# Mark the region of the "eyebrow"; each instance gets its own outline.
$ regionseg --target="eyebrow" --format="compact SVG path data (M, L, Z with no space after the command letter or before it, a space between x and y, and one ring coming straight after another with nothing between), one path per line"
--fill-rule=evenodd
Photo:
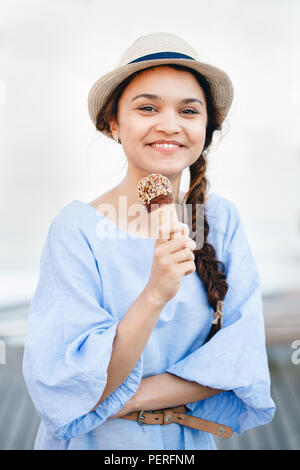
M149 99L153 99L160 100L160 102L162 98L161 97L157 95L144 93L145 94L140 94L136 96L132 99L132 102L137 99L143 97ZM194 102L199 102L204 108L204 105L202 101L196 98L185 98L180 101L180 103L185 104L191 103Z

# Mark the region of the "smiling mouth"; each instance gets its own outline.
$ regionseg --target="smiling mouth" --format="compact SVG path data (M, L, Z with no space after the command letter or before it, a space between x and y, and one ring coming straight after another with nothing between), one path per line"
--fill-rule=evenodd
M147 146L148 146L155 150L164 151L169 151L167 152L173 151L177 151L186 147L183 145L179 145L171 144L173 145L153 144L147 144Z
M154 143L150 143L146 145L155 146L178 146L182 147L185 145L181 144L178 144L174 142L152 142Z

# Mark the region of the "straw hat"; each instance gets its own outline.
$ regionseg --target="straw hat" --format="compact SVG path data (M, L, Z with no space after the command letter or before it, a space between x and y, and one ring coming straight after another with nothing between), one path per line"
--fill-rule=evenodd
M215 104L223 108L225 118L231 106L233 95L233 87L230 79L226 73L217 67L204 63L200 62L194 49L184 40L175 34L163 32L159 32L141 36L135 40L122 56L118 64L117 68L101 77L95 82L90 91L88 97L88 108L90 116L94 124L96 124L96 118L98 113L104 105L109 95L122 81L135 72L149 67L164 64L180 64L195 70L204 76L210 84ZM102 130L104 134L111 138L113 137L109 132Z

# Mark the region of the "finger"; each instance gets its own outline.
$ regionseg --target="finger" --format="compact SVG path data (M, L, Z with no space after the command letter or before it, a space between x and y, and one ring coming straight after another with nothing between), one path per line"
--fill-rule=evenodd
M165 232L160 225L159 227L158 225L158 231L156 239L157 238L156 244L163 244L167 242L168 242L169 238L167 237Z
M171 223L163 224L158 226L160 231L160 235L163 239L167 240L174 239L182 239L183 237L183 229L182 224L178 221L172 221Z
M181 263L185 261L193 261L195 260L195 256L192 251L188 248L185 248L181 250L176 252L173 254L172 255L173 262L176 262Z
M189 226L186 224L182 223L182 232L184 236L189 237L190 231Z
M167 240L163 240L163 242L167 242L164 247L164 254L169 255L170 255L178 251L188 248L192 251L196 249L196 245L195 241L188 237L184 236L182 237L184 238L177 240L179 239ZM158 244L162 242L162 240L158 240Z
M179 225L173 226L171 230L169 225L159 225L158 228L158 234L157 238L161 241L167 241L175 238L182 238L182 233L179 237L177 236L178 232L180 235L181 231L181 227L179 223L177 224Z
M175 253L182 250L187 249L188 249L193 252L196 249L196 245L195 241L188 237L185 237L181 240L174 240L174 243L169 242L168 246L167 247L170 253L170 254Z
M195 261L185 261L181 263L179 263L179 265L181 269L181 275L184 276L185 276L192 273L196 271L196 266L194 262Z
M176 226L176 232L172 232L170 235L170 239L181 239L185 237L189 237L189 235L190 231L188 225L183 223L180 223L181 227L179 231L179 227Z

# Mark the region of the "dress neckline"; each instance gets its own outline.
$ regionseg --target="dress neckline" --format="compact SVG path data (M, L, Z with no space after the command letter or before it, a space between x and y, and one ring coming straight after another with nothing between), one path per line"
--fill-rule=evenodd
M99 210L92 206L88 203L77 199L72 202L74 203L78 203L82 206L84 207L88 207L94 214L106 220L109 225L119 232L119 233L125 235L120 239L128 238L136 240L147 240L156 241L156 238L143 237L138 235L135 235L123 229L107 217L101 212ZM182 204L185 194L183 191L178 199L179 204ZM207 202L210 198L213 193L207 196Z
M78 203L83 206L89 208L96 216L106 220L106 222L121 234L123 234L123 235L120 239L128 238L136 240L148 240L155 241L156 239L154 238L144 237L137 235L135 235L125 230L111 220L107 217L101 212L97 209L92 206L88 203L77 199L72 202L74 203Z

